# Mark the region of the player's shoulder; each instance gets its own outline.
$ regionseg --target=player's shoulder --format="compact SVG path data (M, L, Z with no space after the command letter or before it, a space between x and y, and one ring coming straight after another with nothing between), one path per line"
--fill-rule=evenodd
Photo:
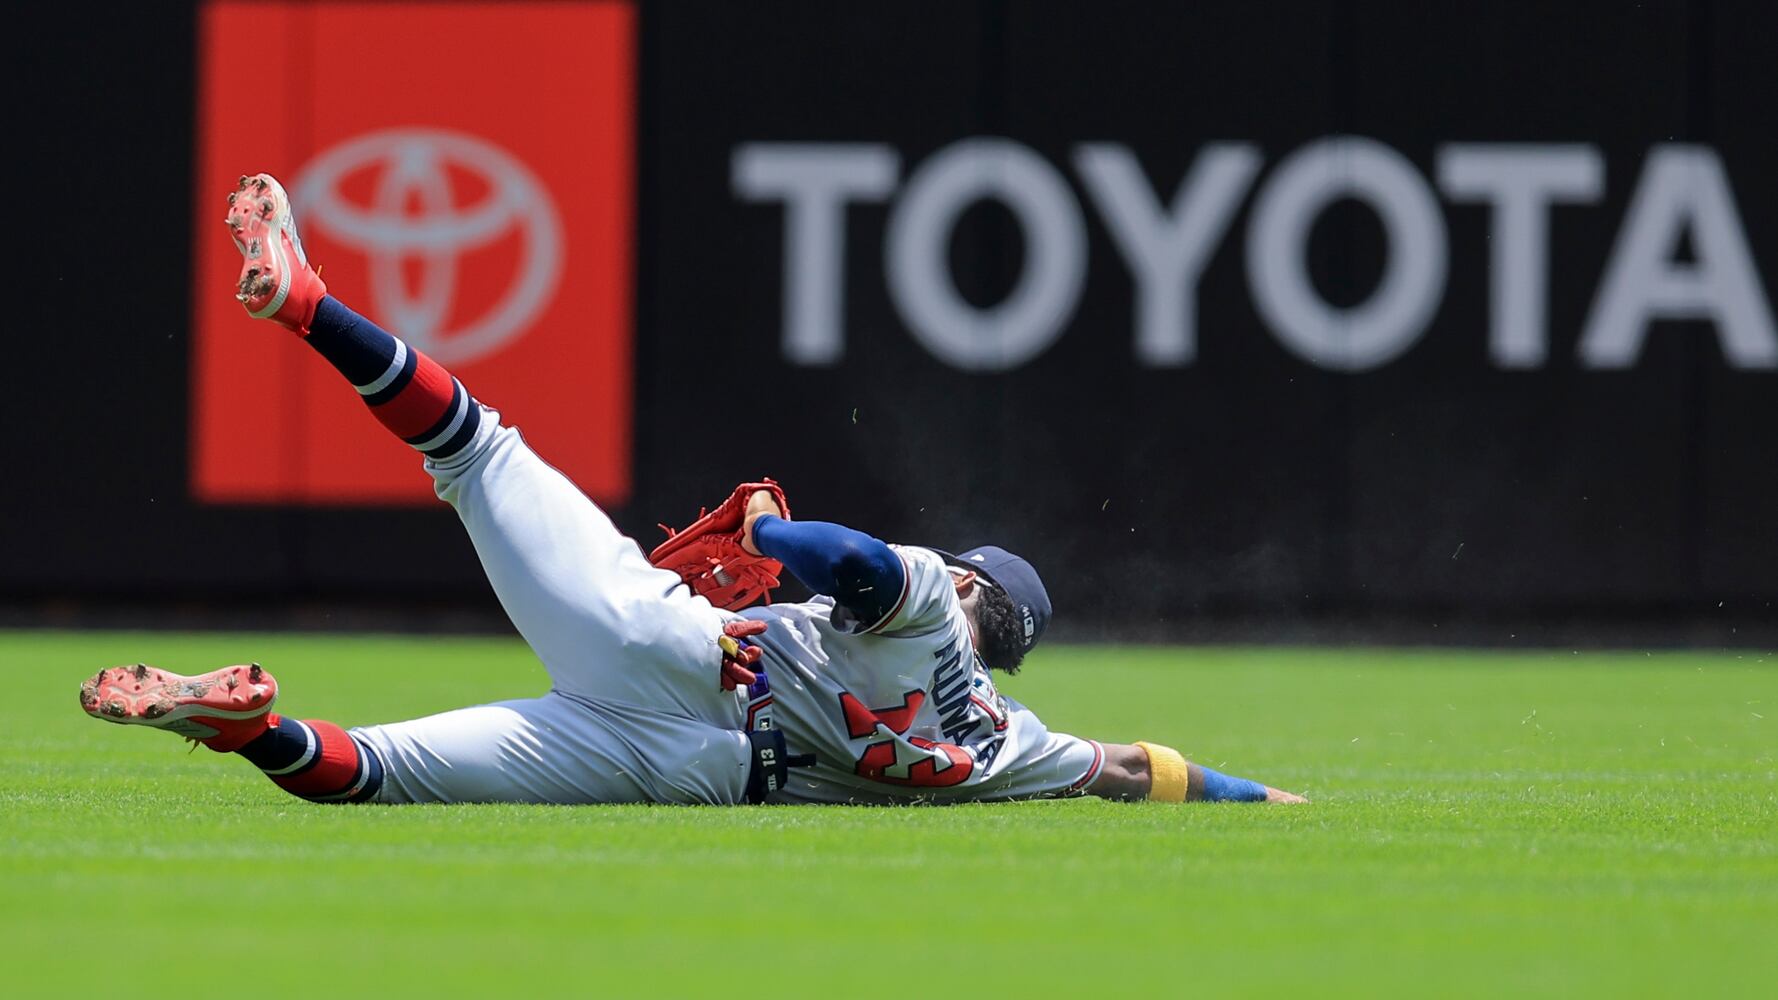
M946 571L947 564L942 554L938 551L929 547L900 543L889 543L889 548L900 556L907 565L917 564L923 569Z
M914 545L891 543L889 547L900 558L904 570L903 599L917 597L922 588L938 593L954 592L949 564L945 556L935 549Z
M900 559L904 570L901 591L891 610L879 621L862 630L877 635L891 636L928 633L961 611L947 563L938 551L925 547L892 543L890 547Z

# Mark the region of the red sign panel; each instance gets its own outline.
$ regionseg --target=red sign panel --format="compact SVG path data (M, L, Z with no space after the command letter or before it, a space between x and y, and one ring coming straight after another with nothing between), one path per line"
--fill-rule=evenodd
M598 501L619 502L629 493L634 11L630 4L214 3L200 14L191 474L194 495L211 503L396 504L431 502L418 454L382 430L332 367L278 327L248 318L232 296L241 261L224 228L225 200L240 175L267 170L289 190L306 252L336 297L435 358Z

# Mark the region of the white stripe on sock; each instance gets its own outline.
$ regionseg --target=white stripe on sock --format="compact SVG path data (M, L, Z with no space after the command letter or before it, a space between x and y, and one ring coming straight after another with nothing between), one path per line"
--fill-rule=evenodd
M356 388L361 395L369 396L381 391L394 381L402 371L406 361L408 350L404 342L396 338L396 350L391 363L384 373L371 383Z
M368 746L348 733L348 737L352 742L358 754L358 766L355 776L354 784L346 790L338 793L308 797L312 802L327 802L348 800L361 792L368 782L371 772L369 756L372 752Z
M301 757L294 763L286 767L277 769L262 769L267 776L279 776L291 773L300 769L308 764L315 756L318 751L318 741L316 735L312 729L300 721L292 720L303 729L307 740L307 746Z
M458 399L456 411L452 419L444 429L432 438L412 446L423 452L441 445L450 439L461 427L468 414L471 401L469 395L457 380L453 378L453 386Z

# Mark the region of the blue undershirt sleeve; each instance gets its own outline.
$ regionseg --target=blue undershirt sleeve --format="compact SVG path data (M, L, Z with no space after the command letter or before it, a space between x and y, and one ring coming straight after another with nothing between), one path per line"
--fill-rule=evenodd
M815 521L788 521L768 514L754 521L753 543L764 555L780 561L796 578L816 593L828 595L865 625L876 624L896 607L904 584L906 572L901 560L887 544L870 535L837 524Z

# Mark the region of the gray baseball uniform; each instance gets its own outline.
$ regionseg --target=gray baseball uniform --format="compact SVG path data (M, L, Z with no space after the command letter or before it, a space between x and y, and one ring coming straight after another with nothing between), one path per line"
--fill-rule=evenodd
M1049 732L1031 711L999 694L971 647L967 623L942 560L928 549L898 547L906 571L902 598L888 619L865 626L826 599L748 609L742 616L768 622L767 632L751 641L765 648L763 684L727 693L719 685L721 627L737 617L696 596L671 572L658 569L575 486L487 410L472 443L444 463L426 462L438 496L456 508L503 608L546 668L553 687L548 694L353 731L383 757L386 778L377 799L388 802L452 801L742 803L752 756L744 729L778 726L795 752L814 753L817 766L797 771L772 801L873 803L1027 798L1078 793L1096 777L1104 755L1098 743Z

